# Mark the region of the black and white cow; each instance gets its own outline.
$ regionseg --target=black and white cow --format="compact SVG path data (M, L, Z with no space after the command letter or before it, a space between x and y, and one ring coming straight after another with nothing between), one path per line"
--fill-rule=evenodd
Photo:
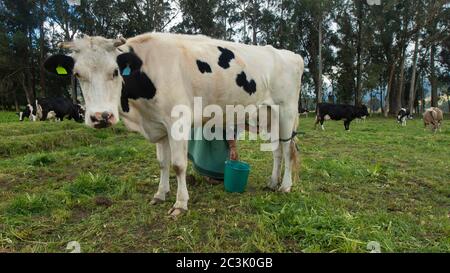
M309 110L302 107L299 107L299 111L298 109L299 114L305 115L305 117L307 117L309 112L310 112Z
M320 103L317 106L317 111L316 115L315 128L320 121L320 123L323 131L324 127L323 125L324 121L329 119L334 120L344 120L344 124L345 130L349 131L350 129L349 127L352 120L363 117L369 116L368 110L365 105L357 106L340 104Z
M118 123L120 117L128 129L139 132L151 142L157 143L157 158L161 166L160 184L151 203L157 204L165 200L170 188L169 181L169 171L172 164L177 178L176 202L169 211L169 215L176 216L188 209L189 196L186 183L187 155L187 139L177 139L172 133L172 129L179 121L170 113L175 107L184 106L188 111L193 111L195 98L201 98L203 107L215 105L224 110L229 105L278 107L277 116L280 122L278 129L280 143L273 150L274 160L272 174L268 187L283 192L290 192L292 185L292 174L296 153L292 137L297 128L299 94L304 66L302 57L290 51L276 49L270 46L254 46L217 40L201 35L196 36L165 33L150 33L127 39L110 40L102 37L84 37L61 45L71 51L70 56L60 54L49 57L43 66L50 72L60 75L73 75L78 78L86 103L86 116L85 123L92 128L105 128ZM283 178L281 167L284 162Z
M45 120L50 117L55 119L61 121L66 117L69 119L73 119L78 122L84 122L84 111L81 105L73 103L70 99L63 97L54 97L52 98L38 98L36 101L37 115L40 120Z
M23 121L25 118L29 118L30 121L36 121L37 119L37 117L36 108L31 105L32 104L27 104L27 105L24 110L16 114L19 116L19 121Z
M406 108L401 108L397 115L397 122L401 124L402 126L406 126L406 120L408 119L412 119L412 117L409 110L405 109Z

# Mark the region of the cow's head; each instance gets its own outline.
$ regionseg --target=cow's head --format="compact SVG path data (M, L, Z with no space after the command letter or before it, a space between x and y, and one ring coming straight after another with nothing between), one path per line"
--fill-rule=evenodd
M25 118L29 118L30 120L34 121L35 118L33 117L35 116L33 112L34 110L33 106L30 104L28 104L23 111L22 111L18 113L19 119L19 121L23 121Z
M119 109L123 79L122 76L123 69L119 69L121 64L118 59L123 59L131 53L124 53L116 49L127 42L123 38L114 40L101 37L92 37L86 36L70 42L61 43L61 47L71 50L71 56L59 54L51 56L45 61L44 67L50 72L58 75L67 76L74 75L78 79L84 97L86 109L85 112L85 122L88 126L96 128L104 128L116 124L119 120ZM140 69L127 62L121 66L132 67L129 69Z
M361 106L357 106L357 117L368 117L369 115L368 109L366 105L359 105Z
M86 119L84 117L85 115L85 111L84 107L80 104L74 104L73 109L73 111L71 115L74 119L74 120L78 122L82 122Z
M400 123L402 122L402 118L405 114L406 113L406 109L403 108L398 112L397 117L397 122Z

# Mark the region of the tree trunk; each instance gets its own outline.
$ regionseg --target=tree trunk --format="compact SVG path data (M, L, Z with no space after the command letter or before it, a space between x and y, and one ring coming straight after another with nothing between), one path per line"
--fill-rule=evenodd
M40 76L39 74L40 80L40 86L41 96L46 97L45 75L45 71L43 66L45 55L44 49L45 45L44 20L45 22L44 9L44 1L46 0L40 0L40 24L39 28L40 36L40 52L39 61L40 67L39 65L40 72Z
M36 98L36 74L34 62L33 49L33 41L32 32L30 29L29 36L29 56L28 54L29 60L29 66L31 70L32 71L28 71L28 84L30 89L31 89L33 101L34 101L34 98Z
M405 63L406 55L405 57L406 51L406 47L404 47L403 50L401 60L399 77L398 82L398 89L396 94L392 111L393 114L396 114L401 109L403 105L402 104L404 92L404 77Z
M383 115L384 115L383 100L383 90L382 83L381 81L379 89L380 97L380 109Z
M416 104L418 99L418 93L417 91L419 87L419 80L420 72L417 68L416 66L415 82L414 91L414 104Z
M449 94L450 92L448 92L447 95L448 109L449 113L450 111L450 95Z
M318 59L317 86L317 103L321 103L322 101L323 94L322 87L322 15L320 10L320 13L318 23Z
M421 110L422 114L425 110L425 106L426 108L425 104L426 100L425 99L425 92L423 86L424 81L423 77L423 73L422 75L421 80L421 101L422 99L421 105L422 110L421 108Z
M5 110L5 103L4 96L5 92L6 92L4 87L3 86L1 80L0 82L0 110Z
M430 56L430 73L431 93L431 106L433 107L437 107L438 105L438 98L437 81L435 67L435 57L436 47L433 43L433 45L431 45Z
M361 61L362 47L362 24L363 10L362 1L358 1L358 33L357 54L357 86L355 94L355 100L354 104L358 106L361 102L360 98L362 93L362 65Z
M253 45L257 45L257 29L255 16L257 15L253 15L251 18L252 35L252 43Z
M31 88L28 85L27 87L27 82L29 82L30 81L26 79L28 78L29 79L30 77L29 72L23 72L20 80L22 87L24 90L28 104L33 104L34 100L33 92Z
M408 103L410 113L412 113L413 112L414 104L416 98L415 94L416 86L416 75L417 67L418 47L418 42L419 36L420 35L416 34L415 41L415 45L413 59L412 75L411 80L409 94L409 105Z
M15 88L12 89L13 95L14 104L15 108L15 111L18 112L20 111L19 105L17 97L17 93Z
M390 97L393 87L393 82L395 71L395 63L394 61L391 65L389 74L389 78L388 82L386 95L385 100L384 112L384 116L387 117L390 110L389 107L390 107L389 103L390 99Z
M398 91L399 76L399 72L394 73L394 76L392 84L392 91L390 92L389 105L389 114L395 114L396 102L396 98ZM396 68L397 70L397 67Z

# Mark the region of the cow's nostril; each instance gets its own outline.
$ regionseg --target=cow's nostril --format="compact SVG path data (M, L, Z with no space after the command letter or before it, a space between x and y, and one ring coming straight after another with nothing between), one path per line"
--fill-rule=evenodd
M111 114L105 111L105 112L102 113L101 116L103 120L108 121L110 119L111 115Z
M98 122L98 119L95 117L97 116L91 115L90 118L92 122Z

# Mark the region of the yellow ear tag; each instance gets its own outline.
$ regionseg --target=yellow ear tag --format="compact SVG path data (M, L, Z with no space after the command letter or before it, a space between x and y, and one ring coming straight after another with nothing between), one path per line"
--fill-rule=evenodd
M57 74L60 75L66 75L68 74L67 70L63 67L61 66L57 66L56 69Z

